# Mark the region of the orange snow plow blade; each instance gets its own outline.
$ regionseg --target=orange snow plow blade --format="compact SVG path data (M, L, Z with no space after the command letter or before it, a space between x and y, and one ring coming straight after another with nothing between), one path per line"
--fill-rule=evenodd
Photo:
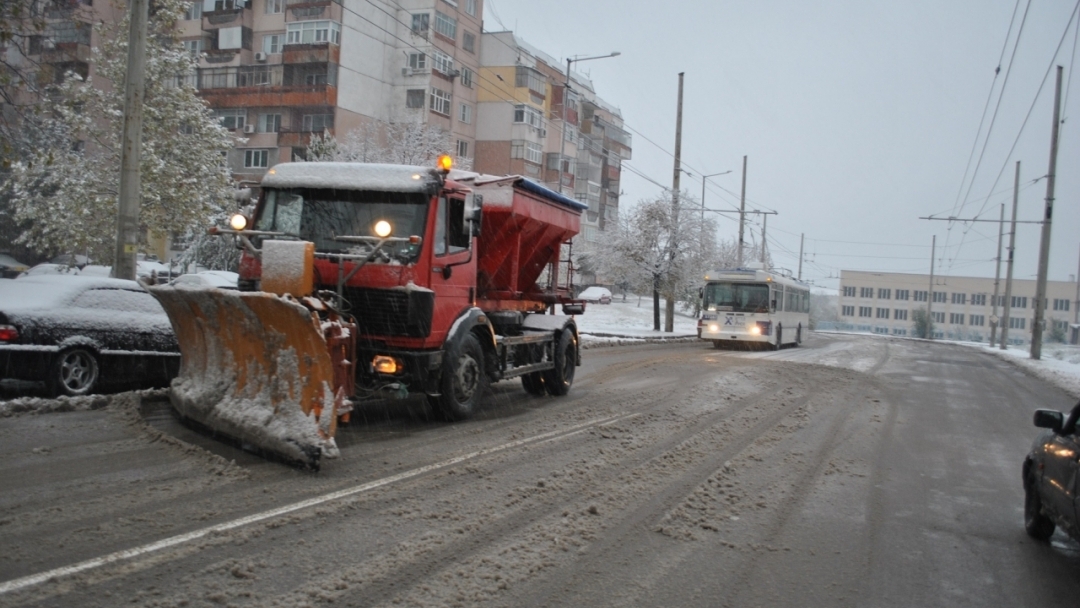
M335 392L334 365L316 309L322 310L317 299L306 298L302 301L269 293L164 286L147 288L168 312L182 353L181 371L170 386L170 400L179 413L213 430L268 453L317 470L321 456L336 457L337 448L333 438L336 428L338 409L349 410L342 389Z

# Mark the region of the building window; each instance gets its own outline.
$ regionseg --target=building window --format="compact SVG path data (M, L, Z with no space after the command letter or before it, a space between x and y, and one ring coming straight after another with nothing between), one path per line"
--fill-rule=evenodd
M434 28L435 32L451 40L456 40L456 20L436 10Z
M287 44L313 44L330 42L334 44L340 44L340 24L336 22L327 20L309 21L287 23Z
M282 48L286 34L272 34L270 35L264 35L262 48L264 53L269 54L278 54L282 52Z
M542 128L543 124L543 116L540 110L524 104L515 105L514 116L514 122L527 124L537 128Z
M476 0L465 0L465 12L472 16L476 16L477 6Z
M1021 330L1026 328L1026 318L1021 318L1009 317L1009 328L1014 329L1021 329Z
M908 320L908 309L895 309L893 313L893 318L896 320Z
M542 164L543 160L543 153L542 148L539 144L522 140L513 140L511 143L511 158L519 159L523 159L529 162L538 164Z
M1028 299L1026 296L1012 296L1011 301L1011 308L1027 308Z
M542 73L532 68L520 65L516 67L515 80L515 87L520 88L528 88L533 92L540 96L546 95L545 79Z
M865 298L873 298L874 293L874 289L871 287L861 287L860 290L860 297Z
M222 126L228 129L242 129L246 122L246 109L221 109L214 112L221 122Z
M465 103L461 103L459 107L459 122L466 124L472 124L472 107Z
M268 165L269 150L263 149L258 150L252 149L247 149L245 153L244 168L266 168Z
M905 300L903 301L909 300L909 290L903 290L897 289L895 295L895 300Z
M878 291L878 299L884 299L886 300L891 299L891 289L879 288Z
M462 48L466 51L471 53L475 53L475 36L472 32L464 31L463 32Z
M462 140L457 140L457 154L458 158L468 158L469 146L469 142Z
M257 129L259 133L276 133L280 131L281 119L281 114L259 114Z
M905 336L907 335L907 331L906 329L898 328L894 328L893 331L893 335L901 336Z
M927 301L927 291L923 291L915 290L914 293L914 301L919 301L923 302Z
M966 305L967 301L966 293L952 293L951 297L952 295L951 304Z
M933 292L933 302L937 302L944 303L947 301L947 294L944 292Z
M888 319L890 315L890 309L884 308L878 308L876 311L876 318L883 319Z
M201 55L203 43L203 39L199 39L182 41L185 49L193 58L198 59Z
M334 124L333 118L334 114L312 114L302 116L302 130L306 132L321 132L333 128Z
M866 317L868 318L872 316L872 307L864 307L860 306L859 309L859 317Z
M950 324L959 325L964 325L964 313L950 313L949 322Z
M933 321L937 323L945 323L945 312L932 312L931 316Z
M447 76L451 76L454 70L454 61L450 56L436 49L433 52L433 69Z
M185 12L184 20L197 20L201 19L203 5L201 0L197 0L188 6Z
M1055 298L1053 301L1053 310L1058 311L1066 311L1066 312L1070 310L1070 300L1066 299L1059 299Z
M451 102L451 94L435 87L431 87L430 92L430 109L435 112L443 115L450 116L452 107Z
M429 28L430 18L430 14L426 13L417 13L412 15L412 24L411 29L413 33L420 35L426 35Z
M284 0L266 0L265 9L265 14L279 14L283 12Z
M411 89L406 91L406 108L423 108L425 103L425 95L426 91L423 89Z
M974 306L986 306L987 294L972 294L971 299L971 304Z
M855 287L851 286L847 286L843 287L843 297L855 297Z
M462 85L468 88L473 88L473 72L469 68L463 67L460 71L460 81Z
M425 53L410 53L408 58L410 68L415 71L424 70L427 68L427 57Z
M459 7L458 6L457 0L441 0L444 2L449 5L454 7L455 9Z
M969 325L976 326L980 327L985 325L985 315L969 315Z
M848 305L844 305L841 312L842 316L854 316L855 312L854 310L854 306Z

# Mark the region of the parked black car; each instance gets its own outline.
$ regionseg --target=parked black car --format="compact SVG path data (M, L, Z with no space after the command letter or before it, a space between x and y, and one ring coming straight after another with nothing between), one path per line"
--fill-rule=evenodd
M162 386L177 374L180 361L178 344L168 317L155 299L135 282L108 278L61 275L43 275L0 280L0 378L43 382L52 395L84 395L110 385Z
M1034 414L1034 426L1047 429L1038 435L1023 465L1022 475L1025 492L1025 527L1028 534L1039 540L1049 539L1057 526L1080 543L1080 446L1080 434L1077 427L1080 416L1080 402L1067 415L1055 410L1039 409Z

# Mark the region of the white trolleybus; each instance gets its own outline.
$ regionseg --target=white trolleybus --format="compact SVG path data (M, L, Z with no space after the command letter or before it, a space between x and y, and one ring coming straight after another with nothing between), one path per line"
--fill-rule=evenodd
M778 350L785 344L799 345L809 326L810 291L807 285L789 276L764 270L746 269L726 269L707 273L701 292L702 304L698 327L698 338L712 341L715 348L738 344L759 343Z

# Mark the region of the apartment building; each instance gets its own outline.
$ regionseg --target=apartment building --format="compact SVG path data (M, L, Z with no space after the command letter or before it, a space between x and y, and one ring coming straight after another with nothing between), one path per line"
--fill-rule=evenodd
M935 337L961 340L984 341L989 339L992 317L1005 318L1005 279L1000 280L998 299L994 301L994 278L935 276L932 290L929 275L898 273L879 273L843 270L841 274L839 305L841 320L855 330L902 336L914 335L913 311L931 306ZM1077 282L1047 281L1045 319L1048 328L1055 327L1063 331L1068 339L1075 341L1077 322ZM1014 279L1007 322L1009 343L1024 344L1030 342L1034 323L1036 280Z
M351 132L367 125L406 122L436 125L450 133L457 156L471 158L475 139L476 76L479 64L482 0L204 0L194 2L180 25L185 46L199 59L195 85L226 126L245 139L227 159L237 180L258 182L269 167L303 154L314 134L330 133L341 141Z
M550 187L590 206L583 217L582 233L586 240L595 240L606 224L617 220L622 160L631 158L632 138L624 129L620 111L597 96L591 81L577 73L570 73L570 89L566 89L567 73L560 62L528 44L512 32L483 33L480 79L483 83L478 94L478 116L475 167L478 171L495 174L520 174L544 182Z

